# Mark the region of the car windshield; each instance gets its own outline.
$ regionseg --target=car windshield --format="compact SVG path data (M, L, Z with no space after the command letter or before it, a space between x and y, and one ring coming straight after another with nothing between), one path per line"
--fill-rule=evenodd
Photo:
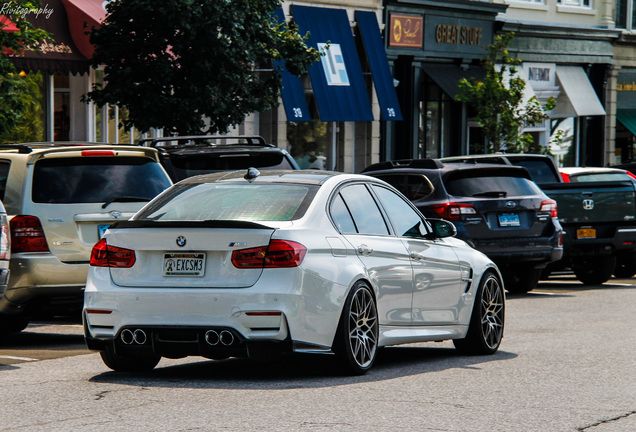
M171 186L171 182L159 164L151 159L144 157L72 157L44 159L39 161L35 164L32 190L33 201L39 203L98 203L125 198L129 201L134 199L141 202L150 200L167 188Z
M289 184L275 184L231 183L227 184L211 183L202 183L198 184L180 184L175 186L167 193L151 204L136 216L134 220L182 221L224 220L259 221L288 221L300 218L304 213L317 190L317 186Z
M581 174L571 175L569 178L571 182L592 182L615 181L631 181L636 180L628 175L623 173L591 173L587 174Z
M244 153L212 154L172 155L170 159L175 178L181 180L196 175L204 174L221 171L246 169L252 167L262 169L267 169L286 170L294 168L284 156L284 154L279 152L265 152L251 153L248 152Z
M524 178L504 176L494 176L490 177L482 176L480 177L468 177L455 179L447 182L445 186L449 194L457 196L470 197L484 197L505 198L541 194L540 189L531 181Z

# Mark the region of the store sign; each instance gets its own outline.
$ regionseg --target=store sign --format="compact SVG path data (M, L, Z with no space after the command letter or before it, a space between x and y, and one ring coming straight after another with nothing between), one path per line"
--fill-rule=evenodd
M617 109L636 109L636 69L621 69L618 75L616 87L617 101Z
M333 43L329 44L325 43L317 43L318 49L322 54L321 61L328 86L349 86L350 84L345 63L340 44Z
M432 15L427 15L425 21L425 34L424 49L428 51L439 52L443 52L449 54L454 54L466 53L483 55L486 51L486 47L492 42L492 29L493 23L490 21L465 19Z
M556 86L556 64L550 63L523 63L523 69L527 78L527 82L530 83L534 90L553 90Z
M391 47L398 47L417 48L421 49L423 37L423 23L424 21L422 16L412 15L390 14L389 45Z

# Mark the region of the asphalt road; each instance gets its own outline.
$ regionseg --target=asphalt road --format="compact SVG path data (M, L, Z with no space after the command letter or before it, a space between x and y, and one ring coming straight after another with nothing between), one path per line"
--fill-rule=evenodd
M274 363L255 363L244 360L209 361L199 358L175 360L163 359L156 370L142 375L110 372L95 353L90 353L82 346L81 325L70 322L35 323L22 333L0 343L0 431L292 431L448 431L459 432L500 431L562 431L619 432L636 430L636 381L634 335L636 324L636 280L615 280L601 287L585 287L568 277L543 282L528 296L508 296L505 335L500 351L493 356L463 357L456 354L450 342L421 344L386 348L370 373L361 377L337 376L328 357L287 357Z

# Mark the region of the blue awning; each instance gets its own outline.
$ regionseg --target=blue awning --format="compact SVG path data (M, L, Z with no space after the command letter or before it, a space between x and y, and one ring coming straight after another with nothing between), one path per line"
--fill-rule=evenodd
M381 116L382 120L402 120L402 116L391 72L376 15L374 12L355 11L355 16L366 53L369 62L378 99L381 109Z
M281 95L287 118L288 121L311 121L310 113L305 96L302 82L299 77L290 73L286 70L284 61L277 61L273 63L275 68L280 74L282 79ZM285 19L283 10L280 8L273 13L278 23L283 23Z
M309 68L309 72L321 120L326 122L333 121L373 121L371 106L359 59L348 18L345 10L300 6L294 4L290 6L293 17L298 25L300 34L310 33L308 40L308 45L326 53L321 58L321 62L313 65Z

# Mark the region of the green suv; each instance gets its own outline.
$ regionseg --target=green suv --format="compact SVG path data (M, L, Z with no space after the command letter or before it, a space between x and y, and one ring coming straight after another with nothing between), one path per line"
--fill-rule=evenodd
M32 143L0 146L0 198L4 203L8 216L11 241L10 277L6 291L0 298L0 331L20 331L26 327L32 316L40 314L80 313L91 250L111 223L129 218L146 203L173 183L159 162L156 149L133 146L75 143Z

